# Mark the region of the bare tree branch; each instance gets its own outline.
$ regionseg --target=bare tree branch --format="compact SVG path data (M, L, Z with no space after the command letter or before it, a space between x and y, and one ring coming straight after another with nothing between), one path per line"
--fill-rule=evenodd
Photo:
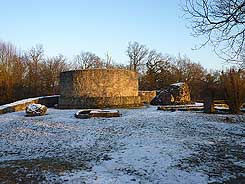
M244 52L245 28L245 0L185 0L184 11L186 12L187 18L191 20L191 27L193 35L194 36L198 37L202 36L206 39L202 45L198 48L200 48L204 46L209 43L212 44L217 55L223 59L229 62L234 62L238 64L242 64L244 60L242 57L242 53Z
M138 71L140 66L144 64L144 61L149 51L148 50L145 45L141 45L137 42L132 42L134 43L129 42L128 48L127 50L127 54L129 58L130 65L130 69L134 71Z

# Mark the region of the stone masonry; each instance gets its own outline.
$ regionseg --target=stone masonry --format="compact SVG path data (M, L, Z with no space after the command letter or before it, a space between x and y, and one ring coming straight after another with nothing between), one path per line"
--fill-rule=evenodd
M115 107L120 107L137 106L141 105L140 97L138 95L138 77L137 73L132 71L121 69L89 69L87 70L77 70L62 72L60 76L60 89L59 108L92 108Z

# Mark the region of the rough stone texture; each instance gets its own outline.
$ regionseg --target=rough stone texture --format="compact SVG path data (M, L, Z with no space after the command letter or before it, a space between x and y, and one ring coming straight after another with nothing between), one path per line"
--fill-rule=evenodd
M190 93L189 88L187 84L183 82L178 82L180 83L176 83L172 84L168 87L160 91L160 92L151 102L152 105L162 105L179 104L187 104L191 102Z
M47 111L47 107L45 105L39 104L31 104L26 107L26 112L27 116L40 116L44 115Z
M86 119L94 117L96 118L97 117L109 118L114 117L120 117L120 114L118 110L109 110L93 109L84 109L86 110L81 110L74 114L76 115L73 115L77 118L82 119Z
M60 95L55 95L53 96L46 96L39 98L38 97L38 102L36 103L42 104L49 108L50 107L56 107L54 106L58 104L58 100Z
M60 80L61 96L70 97L80 97L84 96L89 97L111 97L134 96L138 96L138 79L137 73L132 71L119 69L90 69L88 70L79 70L64 72L61 73Z
M191 105L187 104L189 105L168 105L160 106L156 109L158 110L169 111L203 111L204 108L203 105L194 105L196 104Z
M17 101L13 103L8 104L0 106L0 114L3 114L13 112L25 110L28 105L30 104L34 104L34 103L38 104L42 104L48 107L54 107L54 105L58 103L58 101L59 95L54 95L52 96L46 96L31 98Z
M139 96L133 96L129 97L91 97L93 98L85 97L76 98L72 97L61 97L59 100L59 104L58 108L64 109L81 108L100 108L119 107L134 107L141 106L141 101Z
M140 98L138 95L138 78L137 73L132 71L120 69L91 69L87 70L77 70L65 72L62 72L60 76L60 89L61 95L59 99L59 108L93 108L114 107L118 107L137 106L141 105Z
M141 99L141 103L148 103L149 104L156 96L156 91L139 91L139 95Z

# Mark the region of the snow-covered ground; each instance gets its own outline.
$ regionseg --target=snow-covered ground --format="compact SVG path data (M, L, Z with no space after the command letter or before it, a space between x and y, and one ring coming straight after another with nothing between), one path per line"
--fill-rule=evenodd
M245 183L245 115L211 115L195 112L175 112L157 111L155 107L150 106L149 108L133 109L119 109L123 117L106 119L76 119L73 114L78 110L67 110L49 109L47 115L38 117L25 117L24 111L0 115L0 183L108 183L159 183L163 184L182 183Z

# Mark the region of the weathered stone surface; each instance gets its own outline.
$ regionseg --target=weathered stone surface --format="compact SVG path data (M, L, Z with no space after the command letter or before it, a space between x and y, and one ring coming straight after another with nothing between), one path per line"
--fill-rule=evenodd
M81 110L74 114L76 115L73 115L77 118L82 119L86 119L94 117L102 117L107 118L116 117L120 117L120 115L119 111L115 110L109 110L93 109L83 109L85 110Z
M141 99L141 103L148 103L149 104L156 96L156 91L139 91L139 95Z
M173 96L168 89L163 89L151 102L152 105L166 105L173 104L174 101Z
M162 105L179 104L187 104L191 102L190 93L189 88L187 84L183 82L178 82L180 83L176 83L172 84L168 87L160 91L159 93L151 102L152 105Z
M26 109L26 115L29 116L40 116L44 115L47 111L47 107L45 105L37 104L31 104L27 106Z
M85 70L78 70L63 72L61 73L60 78L61 98L62 96L69 97L79 97L83 96L90 97L111 97L134 96L138 96L138 78L137 73L129 70L117 69L89 69Z
M168 105L160 106L156 109L158 110L169 111L202 111L204 109L203 105L197 105L193 104L195 105Z
M91 118L91 116L90 112L93 110L101 110L99 109L82 109L84 110L80 110L74 114L75 117L81 119L86 119Z
M62 72L60 76L60 89L61 95L59 99L59 108L94 108L134 106L140 106L140 98L138 95L138 78L137 73L132 71L121 69L89 69L87 70L73 70L75 71Z
M41 104L42 104L49 108L50 107L55 107L56 104L58 104L58 100L60 95L53 95L51 96L43 96L38 98L38 103Z
M139 96L131 96L127 97L90 97L92 98L86 97L63 97L59 99L59 103L58 108L63 109L70 109L93 108L118 108L133 107L142 106L141 101Z

